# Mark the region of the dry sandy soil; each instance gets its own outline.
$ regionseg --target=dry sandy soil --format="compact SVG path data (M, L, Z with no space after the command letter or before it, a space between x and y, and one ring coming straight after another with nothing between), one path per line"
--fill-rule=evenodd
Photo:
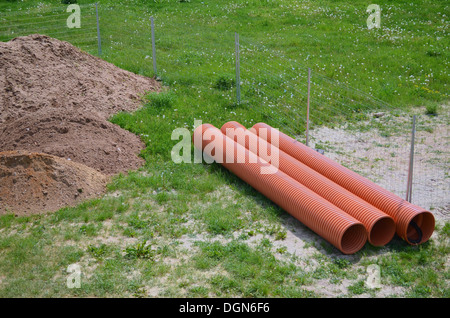
M19 149L49 154L84 164L104 174L111 175L136 169L142 165L144 160L138 156L140 151L144 148L144 144L139 137L101 118L98 114L75 110L69 110L65 112L49 112L44 109L23 117L10 123L0 126L0 150L7 151Z
M125 71L103 60L83 52L69 43L38 34L34 34L0 43L0 214L9 213L21 214L50 212L104 192L106 176L139 168L145 162L138 156L144 145L139 137L109 122L108 118L119 111L133 111L141 107L142 96L151 91L160 91L160 85L156 80ZM31 156L21 151L33 152ZM18 155L9 151L20 151Z
M86 200L104 194L108 177L87 166L58 157L39 153L34 153L23 151L0 152L0 177L1 181L0 192L0 214L4 213L13 212L17 215L35 214L44 211L54 211L67 206L73 206Z
M46 108L50 112L66 111L72 108L82 111L99 113L105 119L120 111L133 111L141 106L141 98L146 92L159 90L161 85L154 79L144 77L119 68L114 65L80 50L69 43L38 34L27 36L19 37L7 42L0 42L0 124Z

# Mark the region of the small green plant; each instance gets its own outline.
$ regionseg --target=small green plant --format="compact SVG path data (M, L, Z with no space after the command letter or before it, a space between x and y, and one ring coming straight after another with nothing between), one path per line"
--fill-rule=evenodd
M129 227L125 229L124 228L123 235L124 235L128 237L136 237L137 233L136 232L133 228L129 228Z
M436 103L431 103L427 105L426 106L426 112L424 112L428 115L431 115L436 116L438 113L438 104Z
M83 224L79 229L79 233L84 234L82 235L92 236L96 236L98 231L97 227L93 224Z
M327 150L328 150L326 145L320 143L316 143L315 146L316 149Z
M235 84L235 79L232 77L228 75L220 75L216 81L214 85L214 88L221 90L230 90Z
M150 93L147 97L148 102L149 100L148 106L153 107L160 110L163 109L167 109L172 107L174 103L175 99L174 94L170 92L163 92L161 93Z
M426 53L427 56L433 57L437 57L441 55L441 53L437 51L432 50L428 50Z
M368 291L367 286L366 288L364 280L360 280L355 283L349 286L348 289L349 293L352 295L360 295Z
M100 246L89 245L87 249L87 250L90 254L96 258L103 258L107 252L107 247L105 244L101 244Z
M169 201L169 196L167 192L158 192L156 196L156 200L160 205L165 203Z
M139 215L137 214L133 214L129 217L128 221L128 225L134 229L143 229L147 227L148 227L148 222L144 220L140 219Z
M146 245L147 241L145 239L143 242L139 243L135 244L137 245L127 247L124 251L125 253L125 257L131 259L139 259L137 258L145 259L149 259L153 257L155 252L151 249L151 245Z
M442 227L441 231L442 235L449 237L450 237L450 223L446 222L444 226Z
M287 232L283 230L279 231L275 234L275 239L278 240L285 240L287 236Z
M350 266L350 262L346 259L340 258L336 258L338 259L334 259L334 264L336 264L339 269L343 269L348 267Z
M259 247L264 248L271 248L272 246L272 242L267 238L263 238L260 243L259 246Z
M133 293L133 297L138 298L145 298L147 294L146 291L145 286L131 286L131 288L130 288Z
M424 127L423 130L429 133L433 133L434 131L433 127Z

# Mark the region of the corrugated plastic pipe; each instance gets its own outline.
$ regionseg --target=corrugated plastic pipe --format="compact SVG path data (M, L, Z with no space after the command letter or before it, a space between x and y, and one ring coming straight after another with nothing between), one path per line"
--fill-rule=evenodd
M259 137L236 121L232 121L224 124L220 130L229 137L253 152L266 161L270 161L273 157L277 156L274 164L282 171L336 206L363 223L366 228L368 236L368 241L375 246L382 246L388 243L392 239L395 234L396 226L393 218L349 191L345 189L283 151L279 150L265 140Z
M367 179L310 148L279 131L272 131L276 129L264 123L258 123L253 126L256 133L269 142L272 142L271 137L272 133L278 133L278 148L305 164L336 183L348 190L392 217L396 224L396 233L402 238L410 244L416 245L426 242L431 236L434 230L435 224L435 220L432 213L405 200Z
M233 173L293 216L306 226L340 250L343 254L353 254L362 248L367 240L366 230L363 224L292 178L285 173L271 165L230 138L226 136L217 128L209 124L203 124L195 129L193 137L195 147L207 155L211 152L211 157ZM263 168L270 171L273 173L261 173ZM201 144L195 141L201 139Z

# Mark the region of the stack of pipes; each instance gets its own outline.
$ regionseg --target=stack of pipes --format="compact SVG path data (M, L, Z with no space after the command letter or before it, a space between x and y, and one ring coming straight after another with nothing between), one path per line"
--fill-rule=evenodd
M312 149L266 124L260 122L248 130L236 121L226 123L219 129L209 124L203 124L195 129L193 138L195 147L199 149L253 187L345 254L354 254L365 245L366 241L375 246L382 246L390 242L395 233L410 244L416 245L426 242L434 231L435 221L432 213L401 198Z

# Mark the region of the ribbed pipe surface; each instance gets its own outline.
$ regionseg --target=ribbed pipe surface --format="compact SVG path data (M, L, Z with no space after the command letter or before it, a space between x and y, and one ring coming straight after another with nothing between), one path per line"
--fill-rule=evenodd
M368 241L375 246L382 246L388 243L392 239L395 234L396 226L393 218L349 191L345 189L283 151L278 149L246 128L235 120L224 124L221 128L222 133L226 135L253 152L266 161L273 159L277 159L273 164L277 165L279 169L336 206L363 223L366 228L368 236Z
M410 203L376 184L299 142L279 131L272 131L276 129L264 123L258 123L253 126L256 133L269 142L272 142L271 137L272 133L278 133L278 148L315 170L327 178L333 181L389 215L393 218L396 224L396 233L407 242L414 245L426 242L431 236L434 230L435 224L435 220L432 213L422 208Z
M285 173L278 169L273 169L271 174L261 174L262 168L269 169L274 167L230 138L226 137L220 130L209 124L203 124L195 129L193 137L195 147L208 154L206 148L210 150L212 158L289 213L313 231L329 242L345 254L353 254L362 248L367 240L366 230L362 223L332 204ZM195 140L202 140L201 145L196 144Z

